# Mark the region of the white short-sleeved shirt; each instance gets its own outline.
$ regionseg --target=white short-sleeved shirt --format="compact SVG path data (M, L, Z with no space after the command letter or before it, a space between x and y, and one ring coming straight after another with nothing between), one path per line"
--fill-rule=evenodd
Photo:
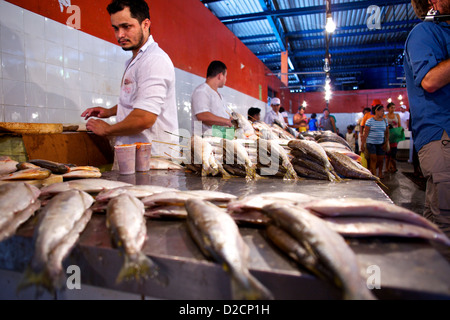
M138 54L133 60L128 60L126 64L126 69L123 77L117 110L117 122L124 120L131 113L133 109L139 109L147 111L157 115L157 119L152 127L143 131L139 134L127 136L118 136L116 139L116 145L121 144L129 144L137 142L151 142L154 140L173 143L178 143L179 138L164 131L171 132L177 135L179 126L175 92L175 73L174 66L170 58L158 45L150 35L148 41L143 45ZM172 151L168 145L154 142L152 144L152 155L165 155L164 151L171 155Z
M277 119L283 126L284 129L286 127L286 123L282 114L280 113L275 113L275 111L273 109L266 113L264 120L264 122L270 125L273 124L275 119Z
M400 112L398 113L400 117L401 122L401 126L405 129L408 129L407 123L405 122L409 121L410 115L409 111L404 111L406 112Z
M223 96L214 90L205 82L197 87L193 92L191 98L192 117L191 122L192 123L191 128L193 134L194 132L194 125L195 121L199 121L196 116L197 114L205 112L210 112L215 115L226 119L230 118L226 108L226 102ZM212 126L202 124L202 134L207 130L212 129Z

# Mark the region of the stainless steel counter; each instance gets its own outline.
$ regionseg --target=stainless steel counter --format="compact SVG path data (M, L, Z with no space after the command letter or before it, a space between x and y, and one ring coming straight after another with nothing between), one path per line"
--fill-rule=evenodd
M168 221L148 220L148 237L143 251L163 267L171 282L164 288L152 280L139 283L132 281L116 285L115 280L123 261L117 250L113 249L105 224L105 216L95 213L71 254L65 261L65 265L79 265L81 273L82 282L91 285L165 299L231 299L229 275L217 264L206 259L199 250L189 235L184 221L176 220ZM356 253L362 276L366 279L372 274L370 266L377 266L380 272L381 288L373 290L376 296L383 299L450 299L450 265L429 242L410 239L381 238L367 239L348 239L349 244ZM181 190L205 189L227 192L240 196L264 192L279 191L300 192L316 196L329 198L346 197L366 197L388 202L392 202L377 184L371 181L353 180L337 183L313 180L299 181L285 181L280 178L271 178L247 182L242 178L223 179L215 177L199 177L193 174L176 171L154 171L123 176L114 171L104 173L103 178L138 184L150 184L177 188ZM263 229L241 226L240 230L251 251L250 271L274 294L276 299L341 299L341 293L330 284L318 279L286 257L265 238ZM31 258L33 250L32 239L34 221L30 220L18 230L17 235L10 239L0 243L0 268L22 272Z

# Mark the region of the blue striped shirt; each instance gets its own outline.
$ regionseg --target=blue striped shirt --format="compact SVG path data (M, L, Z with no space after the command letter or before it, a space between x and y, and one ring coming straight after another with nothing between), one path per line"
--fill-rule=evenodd
M387 123L385 119L383 118L384 119L377 121L374 117L372 118L368 119L365 125L366 127L370 127L370 130L367 138L366 143L375 144L380 144L384 143L385 131L386 131Z

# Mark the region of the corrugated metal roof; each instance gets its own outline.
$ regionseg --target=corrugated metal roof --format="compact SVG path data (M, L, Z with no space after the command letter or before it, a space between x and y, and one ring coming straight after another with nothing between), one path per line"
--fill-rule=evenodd
M294 69L290 69L289 83L291 87L307 86L307 83L319 78L316 73L308 77L307 72L321 72L323 68L327 43L325 30L326 18L326 0L203 0L202 2L257 56L261 59L273 73L279 73L281 69L280 51L288 50L288 55ZM387 88L392 79L381 74L379 70L387 70L388 73L398 75L405 41L410 30L420 21L415 15L409 0L375 0L371 1L361 0L331 0L331 15L336 24L336 30L332 35L328 44L331 57L331 76L336 79L353 75L357 87L369 89L375 86ZM379 25L376 29L375 19L368 19L379 16ZM379 77L379 81L372 81L369 76Z

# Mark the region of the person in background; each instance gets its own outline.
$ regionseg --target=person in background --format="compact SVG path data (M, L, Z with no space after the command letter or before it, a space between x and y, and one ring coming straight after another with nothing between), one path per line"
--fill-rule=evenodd
M118 104L111 108L95 107L86 109L80 116L87 118L86 129L100 136L115 137L115 145L126 144L132 144L138 142L151 142L155 140L173 143L178 143L178 121L175 91L175 69L170 57L158 46L150 32L151 23L148 5L144 0L131 1L127 0L114 0L107 7L113 29L118 43L124 51L132 51L132 57L127 61L120 89ZM165 144L152 143L152 154L157 155L171 154L170 148ZM111 124L99 119L94 119L90 117L103 118L108 118L116 115L116 123Z
M227 78L227 67L222 61L212 61L207 68L206 81L195 88L191 96L192 116L192 133L195 133L194 127L196 122L201 122L202 126L202 134L209 130L211 131L213 125L221 127L232 127L231 119L229 114L227 111L226 102L222 94L219 93L218 89L225 86Z
M379 106L383 106L380 99L374 99L371 106L371 111L368 113L366 113L361 121L361 135L364 135L365 125L368 119L374 117L375 113L375 109ZM361 146L361 151L365 152L364 155L367 161L367 162L370 169L370 157L368 148L365 147L364 150ZM362 141L361 144L362 146Z
M399 114L401 122L401 125L404 129L409 130L409 122L410 114L408 110L407 112L407 108L404 104L400 105L400 112Z
M441 230L450 236L450 106L450 58L449 54L450 42L450 19L438 22L426 21L417 24L409 34L405 43L404 60L404 67L411 118L411 128L423 175L427 179L424 216L439 226ZM450 15L450 0L411 0L412 6L416 15L420 17L426 16L430 9L437 10L440 15ZM450 251L445 255L450 259Z
M301 106L298 107L298 111L293 117L293 125L290 126L290 127L298 129L299 126L302 119L303 120L308 121L307 117L304 112L305 112L305 107Z
M281 106L281 101L279 98L275 97L271 99L271 108L273 109L266 113L264 120L264 122L268 124L268 125L272 125L276 119L285 129L286 125L286 124L282 115L279 111Z
M261 110L260 108L252 107L250 109L249 107L247 114L248 112L248 120L251 122L259 121L261 120L260 117Z
M280 111L279 111L282 115L285 121L286 125L290 124L289 123L288 117L289 118L288 114L283 107L280 107Z
M330 113L328 108L325 108L323 111L323 116L320 118L319 123L319 129L323 131L327 131L327 130L331 131L335 133L337 132L334 118L330 116Z
M316 131L318 130L317 125L317 118L316 120L317 114L313 112L309 120L308 121L308 125L309 131Z
M353 152L355 152L356 148L356 132L354 131L355 127L356 126L350 125L347 126L347 131L346 136L345 138L348 143L352 149Z
M383 178L383 167L385 152L389 144L389 130L387 122L384 116L384 109L382 105L378 105L375 109L375 115L366 122L364 133L362 139L362 153L367 147L369 154L369 168L372 174L378 176L380 179Z
M342 138L345 139L345 137L342 133L341 134L339 129L337 126L336 129L336 134Z
M299 124L298 129L299 132L307 132L309 129L307 122L303 119L302 119Z
M356 146L356 153L360 155L361 138L363 132L363 128L361 125L362 120L365 115L366 114L371 112L371 109L367 107L363 108L363 116L357 120L357 125L356 123L355 131L357 139Z
M390 147L388 152L386 154L386 171L389 173L393 173L397 172L396 158L398 142L390 143ZM385 116L388 123L389 129L394 128L401 127L400 121L400 116L395 113L395 104L391 102L387 106L388 112Z

